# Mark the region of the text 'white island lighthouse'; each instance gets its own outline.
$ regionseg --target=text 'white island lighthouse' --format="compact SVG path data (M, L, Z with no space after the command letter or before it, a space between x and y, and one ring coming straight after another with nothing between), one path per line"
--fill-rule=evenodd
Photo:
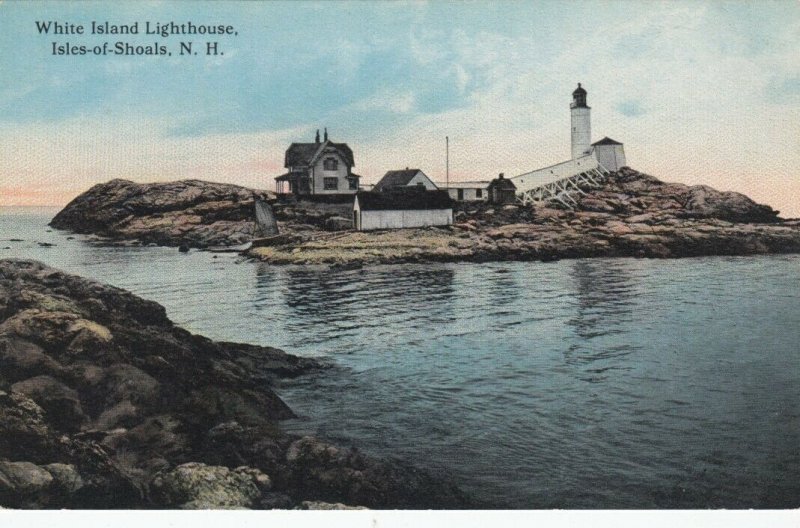
M571 111L571 146L572 160L587 155L591 153L591 138L590 107L587 106L587 94L586 90L582 88L579 82L578 87L573 93L573 100L570 105Z

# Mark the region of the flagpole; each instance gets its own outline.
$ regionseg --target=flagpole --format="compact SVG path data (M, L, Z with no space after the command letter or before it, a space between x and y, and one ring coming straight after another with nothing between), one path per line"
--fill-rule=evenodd
M449 136L446 136L446 186L449 190Z

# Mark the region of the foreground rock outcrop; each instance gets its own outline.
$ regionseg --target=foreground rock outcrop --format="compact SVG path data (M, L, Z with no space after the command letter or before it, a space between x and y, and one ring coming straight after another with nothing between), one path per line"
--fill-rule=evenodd
M275 377L300 375L321 365L272 348L212 341L174 326L161 306L122 290L63 273L34 261L0 260L0 507L25 508L291 508L320 502L372 507L462 507L469 504L458 490L404 463L372 459L354 450L335 447L312 437L300 438L282 433L277 422L294 414L269 387Z
M496 206L482 202L462 203L455 215L456 224L447 227L329 235L321 234L299 243L250 249L248 255L275 264L324 264L336 266L354 266L377 263L530 260L595 257L650 257L661 258L718 255L740 255L800 252L800 226L797 221L781 221L777 212L738 193L717 191L708 187L665 183L627 167L611 175L601 188L585 191L574 210L555 204Z
M271 194L234 185L191 180L162 183L141 184L119 179L105 183L96 185L77 197L55 216L51 222L52 227L84 234L94 234L117 241L125 240L171 246L185 245L191 247L227 246L241 244L251 239L254 231L254 197L266 200L274 198Z

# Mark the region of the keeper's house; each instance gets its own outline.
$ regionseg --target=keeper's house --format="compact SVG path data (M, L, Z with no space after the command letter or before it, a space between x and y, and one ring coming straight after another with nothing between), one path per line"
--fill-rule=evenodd
M453 223L453 202L446 191L428 191L423 188L408 188L400 190L383 192L359 192L354 199L353 216L354 227L361 231L383 229L394 229L449 225Z
M328 139L327 128L322 142L317 129L314 143L292 143L285 153L285 166L289 172L275 178L277 194L285 194L289 193L299 196L313 196L352 195L358 193L360 176L352 172L354 164L353 152L346 143L334 143Z

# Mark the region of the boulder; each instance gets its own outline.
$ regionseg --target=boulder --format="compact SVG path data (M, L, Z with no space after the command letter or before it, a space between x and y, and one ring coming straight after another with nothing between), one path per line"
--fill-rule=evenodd
M157 476L151 483L152 492L159 504L182 509L245 509L254 507L264 491L270 490L271 482L268 476L254 468L240 467L233 470L220 466L210 466L200 463L193 462L183 464L165 474Z
M291 497L283 493L271 492L263 493L259 506L260 509L292 509L294 504Z
M655 213L646 213L644 214L636 215L625 218L625 222L630 223L645 223L652 222L654 219Z
M0 391L0 457L12 459L30 460L36 462L51 461L61 455L62 451L58 437L48 424L44 410L31 399L20 393L9 393Z
M14 381L19 381L42 373L52 376L57 376L63 373L64 367L45 353L41 347L27 340L16 337L8 337L0 339L0 370L7 379Z
M78 393L59 381L47 375L42 375L12 384L11 390L25 395L37 403L46 413L48 421L58 430L73 432L79 430L87 418L83 411Z
M633 229L624 223L617 221L610 221L605 224L605 229L612 234L617 236L629 234L633 232Z
M324 225L325 229L331 231L339 231L353 229L353 222L352 218L347 218L338 216L334 216L326 219Z
M156 379L139 368L129 364L117 364L105 369L99 390L105 397L109 406L124 402L142 405L153 405L157 400L160 393L160 384Z
M689 187L686 196L686 210L695 215L720 219L736 222L762 222L771 223L777 221L778 212L765 205L758 204L743 194L732 192L721 192L704 185Z
M73 494L83 488L85 484L81 476L74 465L70 464L56 463L52 463L42 467L53 477L53 486L58 491L64 494L69 495Z
M13 507L24 507L36 504L38 497L46 492L54 481L53 476L45 469L30 462L16 462L0 461L0 504Z
M442 486L442 482L427 473L395 460L377 460L366 456L354 449L342 449L310 436L306 436L292 443L286 451L289 481L285 483L289 489L314 501L333 502L362 505L372 508L403 507L440 508L461 508L468 504L467 498L453 486Z
M95 422L93 428L97 430L111 430L119 427L128 428L134 427L141 422L143 416L140 408L136 406L128 400L124 400L102 411Z
M598 198L586 197L588 198L583 198L580 202L581 210L585 211L598 212L614 212L615 208L606 201Z
M634 218L625 220L636 223L650 222L652 218L647 216L667 211L688 217L721 219L733 222L746 222L773 223L779 221L778 212L765 205L758 204L741 193L719 191L705 185L688 186L683 184L662 182L654 177L626 167L609 175L602 187L593 189L587 189L587 195L579 199L580 209L591 211L603 211L633 214Z

